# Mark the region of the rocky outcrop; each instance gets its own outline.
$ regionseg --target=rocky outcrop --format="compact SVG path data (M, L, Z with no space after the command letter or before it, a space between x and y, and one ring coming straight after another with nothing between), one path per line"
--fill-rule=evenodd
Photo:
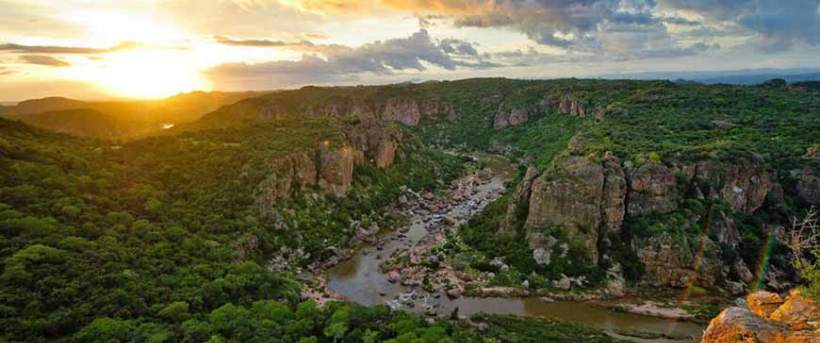
M721 312L719 316L713 319L703 336L702 343L758 342L762 343L789 342L799 343L804 342L820 342L820 303L804 298L798 291L793 291L785 301L779 295L766 292L758 292L750 294L743 305L730 307Z
M270 163L274 172L264 181L258 186L261 191L260 199L263 203L270 204L275 203L278 199L289 198L292 188L297 185L302 186L315 185L317 181L317 170L314 155L307 152L300 151L293 153L281 158L276 159Z
M523 178L512 195L503 221L500 225L498 232L499 237L511 238L515 238L519 224L519 217L522 212L526 211L530 197L533 182L538 175L537 169L533 167L528 167Z
M358 120L356 124L345 126L343 129L348 140L355 149L362 153L364 157L360 160L356 160L356 165L362 164L366 158L373 162L378 168L386 168L393 164L395 159L399 144L402 139L402 132L395 127L392 123L377 119L370 118Z
M525 190L518 189L511 199L505 219L499 226L499 235L509 236L516 211L527 209L525 226L529 245L538 259L548 261L551 254L544 245L550 241L543 234L547 230L559 230L567 239L579 242L587 249L590 261L597 261L600 254L606 254L615 240L627 239L643 267L645 283L660 286L683 287L693 284L709 288L725 287L731 293L743 293L753 277L747 265L739 258L726 261L721 260L720 249L736 249L743 240L730 212L753 213L768 202L776 202L778 186L768 170L758 162L729 163L710 160L677 164L656 162L648 162L637 166L627 163L624 167L613 154L607 153L599 159L594 157L571 156L558 158L552 168L531 181L529 199ZM689 213L686 217L689 226L708 219L708 235L696 239L672 232L651 236L626 238L622 236L624 218L638 218L649 215L667 214L676 211L687 197L698 197L702 200L723 200L731 206L732 210L708 210L703 213Z
M573 99L565 98L558 103L558 110L560 113L567 114L579 117L586 117L586 107L577 100Z
M441 100L431 99L399 98L394 98L387 101L379 112L384 119L394 120L409 126L416 126L424 117L445 116L450 119L455 116L456 112L453 106L449 103Z
M771 189L773 182L769 174L761 164L736 164L728 167L725 176L725 183L720 193L722 198L730 204L735 211L743 213L750 214L754 212L762 206L770 189Z
M342 196L346 194L352 181L356 151L349 147L345 147L337 149L322 148L319 153L319 175L317 184L322 189L337 196Z
M820 206L820 178L809 169L805 169L796 173L797 184L796 187L797 194L799 199L807 204L815 206Z
M589 259L594 262L598 260L598 244L600 238L608 242L609 236L619 236L625 212L627 187L625 175L618 159L610 153L606 153L599 162L587 157L569 157L557 161L554 169L535 179L532 183L529 201L529 211L525 226L531 231L547 228L558 228L570 239L582 242L588 253ZM531 240L539 235L528 234ZM541 247L531 241L529 246Z
M524 108L520 108L502 112L497 114L494 121L494 129L502 129L507 127L516 126L526 123L529 119L529 113L528 109Z
M698 192L712 199L721 199L730 204L735 211L748 214L753 213L764 204L770 191L777 186L768 170L759 162L730 163L706 160L681 169L692 173L692 186L696 188Z
M342 196L346 194L352 182L354 165L363 158L362 152L349 146L338 148L332 148L324 145L320 149L308 152L302 151L292 153L283 157L277 158L270 162L272 172L266 179L257 186L257 203L263 212L271 208L279 201L290 198L292 192L296 190L303 190L309 186L317 186L325 192L338 196Z
M620 235L623 221L625 216L625 212L627 188L626 175L621 167L620 162L612 153L607 152L604 156L602 164L604 169L604 181L601 206L603 223L602 221L602 233L607 238Z
M633 240L633 247L645 271L642 282L654 286L661 286L682 288L694 284L709 288L716 286L724 278L719 257L714 254L716 247L714 243L706 237L703 242L688 242L685 237L680 240L675 240L668 232L652 237ZM702 250L698 251L696 243L703 244ZM701 257L696 254L703 254Z
M629 191L628 196L629 202L627 211L630 216L638 216L651 213L667 213L673 211L677 208L675 188L676 184L676 180L673 171L668 167L660 163L648 163L635 168L631 168L627 170L629 177Z

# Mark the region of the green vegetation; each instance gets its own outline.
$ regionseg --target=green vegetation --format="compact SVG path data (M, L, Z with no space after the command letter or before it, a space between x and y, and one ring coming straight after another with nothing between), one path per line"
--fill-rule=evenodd
M272 299L295 305L301 287L288 272L269 272L267 266L270 257L287 251L289 265L292 269L329 256L334 248L344 248L353 234L349 221L382 219L384 206L399 193L400 184L418 188L435 187L439 182L459 175L460 161L452 156L427 150L411 137L403 147L405 159L382 171L365 165L358 170L348 197L339 198L312 191L295 194L293 200L276 203L275 219L267 219L254 203L256 187L271 171L271 161L290 152L314 147L318 142L345 143L337 122L321 119L296 119L144 139L120 146L43 132L15 122L0 120L0 253L3 262L0 277L0 326L6 339L13 341L34 341L69 337L82 329L83 339L107 341L106 331L134 332L157 341L175 340L177 329L165 332L162 326L183 317L199 318L230 304L245 306Z
M478 329L458 320L429 323L414 315L337 303L321 307L300 298L301 284L294 276L304 266L326 259L350 245L357 222L385 227L402 220L400 215L384 211L404 187L433 189L462 174L465 160L427 147L503 153L520 163L518 181L526 165L549 171L555 158L569 154L599 157L609 151L630 167L656 162L671 166L699 161L760 163L784 189L783 200L750 214L736 213L725 203L680 187L673 213L626 218L623 237L612 237L611 258L623 265L626 276L634 281L642 274L629 240L668 234L688 244L697 244L710 210L727 214L742 238L738 249L719 249L724 259L735 253L751 264L770 236L763 224L782 223L808 205L795 196L797 170L820 174L820 162L806 153L819 147L820 105L812 84L784 87L711 86L654 81L563 80L539 81L475 79L459 81L373 87L307 88L256 97L206 116L201 121L158 136L122 143L49 133L13 121L0 121L0 341L169 342L173 341L252 342L475 342L612 341L605 335L563 323L526 321L504 316L475 316ZM369 115L382 115L386 100L400 99L447 103L455 113L425 114L419 126L402 128L404 135L395 164L382 170L366 164L357 166L351 188L344 197L330 196L311 184L295 189L273 203L259 203L260 187L275 171L274 162L292 153L315 151L321 142L336 148L364 139L346 129L368 125ZM553 227L543 230L563 242L553 247L549 266L536 265L525 239L501 239L495 235L511 201L508 194L490 205L442 246L457 267L470 273L493 273L492 285L547 287L560 275L585 275L592 285L601 280L607 265L584 265L585 250ZM527 124L494 130L495 117L514 110L528 113ZM81 111L64 117L108 114L119 106L47 109ZM332 116L301 116L327 105L358 110ZM811 291L818 292L817 260L802 271ZM191 108L187 121L223 100ZM516 215L519 233L527 210L523 206ZM496 160L483 159L480 164L508 170ZM785 256L783 247L775 247L773 262ZM577 116L558 111L570 103ZM505 270L490 262L503 256Z

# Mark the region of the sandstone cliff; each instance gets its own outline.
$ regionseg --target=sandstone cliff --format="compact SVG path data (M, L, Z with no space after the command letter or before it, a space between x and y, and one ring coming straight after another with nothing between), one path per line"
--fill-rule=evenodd
M540 235L545 230L557 230L570 241L580 242L586 251L588 260L594 263L606 257L613 240L625 240L642 265L644 272L642 282L659 286L684 287L692 283L709 288L727 288L733 293L744 292L746 283L752 282L748 266L738 257L728 260L722 257L721 249L735 249L742 240L729 212L751 214L778 197L771 195L781 190L772 175L761 163L753 161L731 163L709 160L681 163L646 162L637 166L627 163L623 164L609 152L603 156L567 156L557 158L553 167L534 179L530 184L522 181L522 187L529 187L529 193L524 189L517 190L512 199L507 215L499 229L499 235L511 236L513 216L525 201L528 211L524 225L530 245L535 251L542 247L542 243L551 241ZM708 203L715 202L728 204L729 210L705 208L701 212L687 213L681 228L664 233L649 235L631 232L626 237L622 232L625 220L668 214L679 210L680 204L691 197ZM708 234L695 236L685 233L684 227L701 227L707 222Z

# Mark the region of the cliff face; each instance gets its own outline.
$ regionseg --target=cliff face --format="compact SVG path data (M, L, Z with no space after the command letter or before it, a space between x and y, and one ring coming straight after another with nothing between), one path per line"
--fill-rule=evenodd
M342 131L345 137L345 143L340 146L333 146L328 142L317 142L315 148L309 151L298 151L272 160L269 164L272 172L257 188L257 203L263 210L271 208L277 201L289 198L294 190L304 190L310 186L315 186L323 192L341 197L347 194L353 179L355 167L369 163L378 168L389 168L395 161L402 137L401 132L389 123L377 120L364 120L352 125L343 126Z
M523 186L529 188L529 199L526 190L517 190L504 223L511 222L514 211L524 200L529 206L524 226L532 249L542 248L538 242L550 241L538 235L545 229L558 230L568 239L581 242L587 253L588 261L595 262L606 256L613 240L626 240L642 265L644 270L643 283L659 286L684 287L692 283L707 287L728 287L739 293L745 289L745 283L752 282L749 269L740 257L730 261L721 260L720 249L738 247L741 238L730 216L722 210L690 214L687 226L701 225L708 220L709 234L694 239L667 233L644 236L633 234L624 238L622 231L624 220L667 214L676 211L682 202L689 198L726 202L734 212L750 214L762 207L780 189L767 169L757 162L728 163L709 160L668 165L658 162L648 162L638 166L624 165L612 154L608 153L603 156L570 156L560 158L554 162L554 167ZM506 235L513 230L502 224L500 231Z
M429 98L417 98L409 97L397 97L386 99L360 99L340 97L329 100L323 103L313 105L304 110L305 114L313 116L329 116L345 118L376 119L397 122L409 126L416 126L424 119L443 117L452 119L458 114L453 105L441 99Z
M701 342L708 343L758 342L762 343L785 342L799 343L804 342L820 342L820 304L804 297L797 291L793 291L785 300L776 294L767 292L756 292L747 296L746 300L743 304L726 309L711 321Z

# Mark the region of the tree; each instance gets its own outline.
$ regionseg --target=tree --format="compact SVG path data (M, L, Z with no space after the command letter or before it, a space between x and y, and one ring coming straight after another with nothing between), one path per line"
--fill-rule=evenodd
M791 251L793 256L793 265L800 275L800 277L806 281L806 290L808 295L813 298L820 299L820 231L818 228L817 210L813 207L807 211L805 216L800 220L793 218L791 228L788 234L787 240L787 244ZM808 261L809 257L814 261Z
M349 328L350 316L350 311L347 306L343 306L336 310L331 317L328 324L324 330L324 334L328 337L332 337L335 343L336 342L344 337Z

